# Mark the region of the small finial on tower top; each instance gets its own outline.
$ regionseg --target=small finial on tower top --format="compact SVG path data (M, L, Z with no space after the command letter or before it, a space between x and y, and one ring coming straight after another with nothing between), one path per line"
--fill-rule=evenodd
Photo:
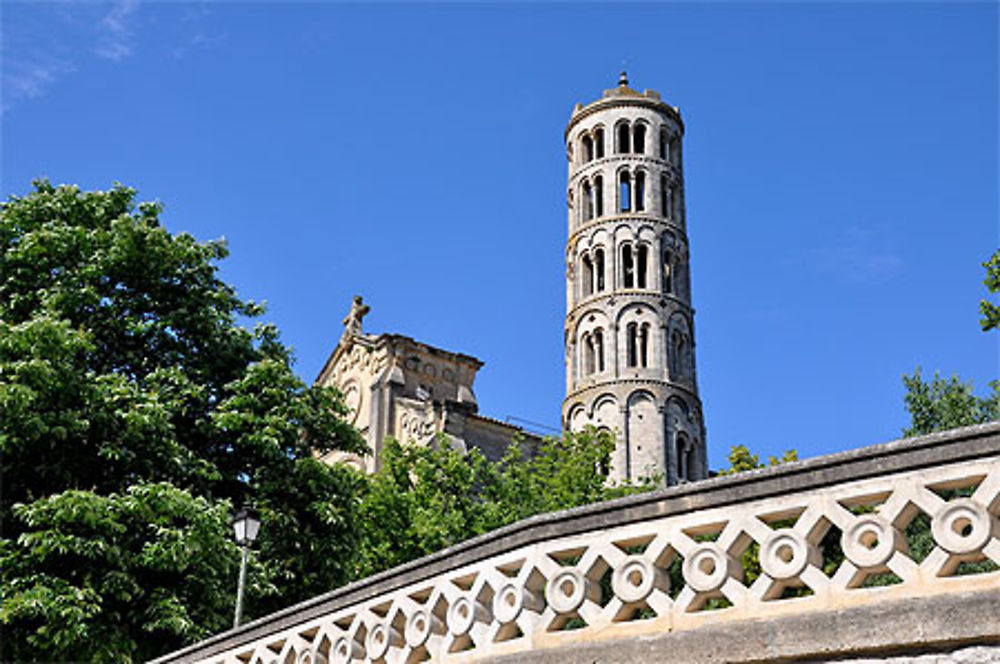
M619 86L624 87L628 85L628 79L627 75L626 70L622 69L619 79Z

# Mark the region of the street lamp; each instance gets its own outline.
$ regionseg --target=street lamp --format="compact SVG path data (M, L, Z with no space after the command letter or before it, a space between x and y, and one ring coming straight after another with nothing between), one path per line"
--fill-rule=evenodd
M244 506L237 512L232 521L236 542L242 547L242 553L238 584L234 623L234 628L239 626L241 618L249 547L256 538L260 525L260 521L255 511L251 508Z

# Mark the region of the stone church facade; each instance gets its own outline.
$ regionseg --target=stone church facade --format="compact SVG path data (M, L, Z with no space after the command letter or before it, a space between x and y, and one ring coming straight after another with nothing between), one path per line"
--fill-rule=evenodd
M348 463L365 472L375 472L379 468L384 439L390 436L404 443L428 445L442 435L453 448L465 451L475 446L490 460L499 460L512 440L518 439L529 450L539 442L538 436L513 425L478 414L478 405L473 390L474 378L484 363L474 357L437 348L399 334L364 334L361 321L370 308L357 296L345 320L343 335L317 378L317 384L336 387L342 394L349 410L348 421L362 433L372 453L364 457L332 452L325 460Z
M568 197L569 234L566 250L567 315L565 321L566 395L562 410L562 428L576 432L589 425L614 431L619 441L613 459L611 480L628 480L656 474L670 485L707 476L705 433L696 377L681 145L684 127L678 109L663 102L657 92L632 90L623 72L619 85L593 103L575 106L565 134L569 168ZM472 383L483 362L470 356L437 348L399 334L364 334L361 321L369 309L357 296L344 323L344 333L316 382L337 387L345 396L351 422L362 432L373 454L367 458L334 456L370 473L377 470L383 441L388 435L405 442L428 444L442 434L456 449L480 448L488 458L497 459L517 436L529 450L538 444L539 437L518 427L479 415Z

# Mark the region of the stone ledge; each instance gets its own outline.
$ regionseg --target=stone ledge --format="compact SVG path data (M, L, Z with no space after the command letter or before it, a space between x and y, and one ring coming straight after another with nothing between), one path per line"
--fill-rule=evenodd
M891 602L877 606L857 607L845 610L769 620L752 620L705 626L697 629L595 643L578 643L571 646L495 658L489 661L499 664L564 664L568 662L592 664L626 664L668 661L672 664L747 664L765 662L848 662L852 659L945 652L975 644L1000 644L1000 587L982 591Z

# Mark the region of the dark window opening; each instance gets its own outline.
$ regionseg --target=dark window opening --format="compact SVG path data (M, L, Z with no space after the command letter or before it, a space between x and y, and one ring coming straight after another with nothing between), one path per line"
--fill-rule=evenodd
M661 175L660 188L661 214L665 217L669 217L670 207L670 190L668 181L666 177Z
M645 172L640 171L635 174L635 211L644 211L645 195Z
M621 123L617 129L618 138L617 153L627 153L630 151L629 144L629 126L625 123Z
M603 291L605 287L605 278L604 274L605 268L604 252L603 249L596 249L594 252L594 267L596 279L596 291L599 292Z
M673 380L679 380L684 366L683 357L686 350L686 343L684 337L680 332L675 330L672 335L672 353L670 359L670 378Z
M585 136L582 140L583 154L585 163L592 161L594 158L593 141L589 136Z
M647 367L647 356L649 333L649 323L644 323L641 327L639 333L639 362L642 367Z
M582 259L583 270L582 281L582 295L585 297L591 295L593 291L593 267L592 262L589 256L584 255Z
M648 247L645 245L639 245L637 252L636 269L638 288L647 288L647 280L646 276L648 259Z
M594 181L595 209L595 214L597 218L603 216L603 180L601 176L596 176Z
M677 475L679 481L686 481L689 475L688 460L688 450L690 446L686 434L680 431L676 436L675 456L677 467Z
M635 276L633 254L631 245L623 245L622 250L623 288L634 288Z
M664 291L668 294L673 294L674 289L673 286L673 254L669 250L664 253L663 264Z
M604 133L603 129L597 129L594 133L594 143L596 158L600 159L604 157Z
M594 344L594 350L596 358L596 368L598 372L604 372L604 356L603 333L601 329L596 329L593 334Z
M644 153L646 132L645 125L640 123L635 126L634 131L634 138L633 142L634 152L640 154Z
M590 375L594 373L595 369L595 355L594 342L592 336L588 334L584 336L584 367L585 375Z
M629 323L627 327L627 366L634 367L637 365L637 327L636 323Z

